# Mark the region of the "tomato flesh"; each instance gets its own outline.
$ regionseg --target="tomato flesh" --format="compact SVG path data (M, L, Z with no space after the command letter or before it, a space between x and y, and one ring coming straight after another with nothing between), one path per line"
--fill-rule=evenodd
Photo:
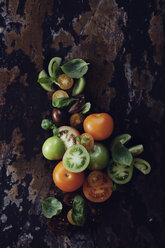
M85 170L89 164L90 159L89 155L87 151L82 145L78 144L77 145L73 145L73 146L67 149L63 157L63 164L66 169L72 172L77 173Z
M83 192L86 198L91 201L97 203L106 201L111 196L112 192L111 188L113 185L112 181L106 174L99 171L94 171L90 173L86 179L83 185ZM98 184L95 178L93 181L92 178L93 177L97 178L97 172L98 174L98 179L99 177ZM102 173L102 177L101 175ZM91 174L92 173L94 174Z
M59 87L64 90L70 89L73 85L74 81L72 80L74 79L65 74L61 74L58 78Z

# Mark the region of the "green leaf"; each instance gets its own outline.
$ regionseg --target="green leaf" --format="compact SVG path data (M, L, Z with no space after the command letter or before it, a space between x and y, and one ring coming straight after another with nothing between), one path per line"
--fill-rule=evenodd
M38 83L40 83L41 87L47 91L50 92L54 91L53 84L53 82L47 83L44 82L46 81L40 78L48 78L48 76L46 72L44 71L46 70L43 70L39 73L38 78Z
M86 104L82 107L81 112L83 114L87 113L90 109L91 107L91 103L90 102L86 102L88 103L84 103Z
M72 212L72 216L73 220L76 224L76 225L83 226L86 220L86 203L84 199L79 195L76 195L73 202Z
M132 162L133 158L131 152L123 145L122 144L120 141L114 143L111 149L112 153L112 157L113 161L114 161L119 164L121 165L130 166Z
M51 197L49 197L43 201L42 202L42 211L45 217L47 218L51 218L56 215L59 215L61 212L63 207L62 206L61 202L56 199L57 198Z
M48 77L48 76L45 70L43 70L39 73L38 78L39 79L40 78L47 77Z
M74 101L78 99L72 98L63 97L61 98L56 98L52 103L53 107L60 108L65 107L69 105Z
M55 57L51 59L48 66L48 70L50 77L54 77L55 79L56 75L56 71L59 66L60 66L62 59L59 57Z
M54 125L53 129L52 127L53 134L54 136L58 136L59 138L60 134L60 133L57 127Z
M112 192L116 191L117 187L115 183L111 188Z
M81 142L81 140L79 136L77 136L75 137L76 141Z
M42 120L41 126L44 130L48 130L52 129L52 128L54 125L53 121L52 121L48 119L43 119L45 120Z
M90 138L83 137L82 139L81 137L81 142L82 144L87 142L89 139Z
M77 58L79 59L75 59L71 60L63 65L64 66L61 66L62 71L69 76L73 78L80 78L84 76L82 75L85 75L88 69L88 64L90 63L86 63L84 60Z

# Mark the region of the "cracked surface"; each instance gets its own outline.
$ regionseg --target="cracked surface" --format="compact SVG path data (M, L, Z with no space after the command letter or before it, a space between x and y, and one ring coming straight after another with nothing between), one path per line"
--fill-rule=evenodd
M44 0L0 0L0 7L0 204L0 247L7 248L32 247L87 248L125 248L140 247L161 248L165 246L164 239L165 233L164 229L165 221L164 211L165 195L163 146L165 142L164 127L164 92L165 92L163 67L164 57L164 36L163 31L164 1L142 1L100 0L63 0L48 0L46 4ZM119 192L115 192L109 201L102 205L103 211L102 222L88 225L83 228L70 227L63 233L53 232L48 228L47 221L41 213L41 200L48 196L56 196L62 199L63 193L55 187L52 181L52 173L55 163L46 161L41 154L41 148L44 141L48 136L40 127L41 120L46 116L51 117L51 94L47 93L36 83L38 74L42 67L46 69L49 61L53 56L61 56L64 62L72 58L80 57L90 62L89 70L87 77L86 95L91 101L94 111L106 111L112 115L115 123L114 135L129 132L133 137L133 143L143 143L145 150L142 157L151 163L152 173L146 177L135 171L132 182L124 187Z

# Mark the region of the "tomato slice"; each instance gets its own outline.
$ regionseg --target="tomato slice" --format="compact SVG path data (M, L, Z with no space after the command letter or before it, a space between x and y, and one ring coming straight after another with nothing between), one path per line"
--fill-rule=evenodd
M85 148L81 145L80 144L76 144L67 149L63 157L63 164L65 168L69 171L76 173L80 172L85 170L89 164L90 158L89 154Z
M69 98L69 96L67 92L62 90L58 90L54 92L52 96L52 101L56 100L55 99L64 97Z
M67 214L67 218L70 224L75 225L77 224L73 221L72 214L72 209L70 209Z
M72 91L72 96L76 96L82 93L85 87L86 82L85 81L84 77L80 78L76 81L76 82Z
M104 173L100 171L92 171L88 176L85 181L83 185L83 192L86 198L91 201L97 203L106 201L111 196L112 192L111 188L113 185L112 180Z
M115 183L119 184L123 184L127 183L131 180L133 172L133 164L132 164L129 166L121 165L116 163L112 160L111 160L109 165L107 169L107 172L109 176Z
M60 135L59 137L62 139L65 145L66 150L67 149L72 146L76 144L80 144L79 143L76 138L78 136L80 136L80 134L75 128L68 126L62 126L58 128Z
M74 79L65 74L61 74L58 78L58 80L57 80L59 84L59 87L64 90L70 89L73 85L74 81L72 80Z
M133 166L134 166L145 175L149 174L151 170L151 167L149 163L143 159L139 158L134 158L133 161Z

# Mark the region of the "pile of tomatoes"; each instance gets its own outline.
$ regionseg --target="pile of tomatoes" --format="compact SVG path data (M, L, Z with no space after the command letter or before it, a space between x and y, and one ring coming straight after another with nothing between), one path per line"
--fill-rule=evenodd
M108 165L109 159L109 150L100 142L106 139L112 134L114 125L112 117L106 113L100 113L90 114L85 116L79 113L70 115L70 125L64 125L58 127L59 134L48 138L44 143L42 149L43 155L50 160L61 160L55 167L53 171L53 180L56 186L61 190L65 192L72 192L82 187L84 195L87 199L93 202L103 202L109 198L112 192L111 186L113 186L112 181L107 174L101 171L103 169ZM52 98L58 97L66 94L66 92L62 90L58 90L53 94ZM52 114L52 118L55 124L59 125L59 118L54 118L54 113L58 111L53 107ZM83 118L78 118L80 114Z

